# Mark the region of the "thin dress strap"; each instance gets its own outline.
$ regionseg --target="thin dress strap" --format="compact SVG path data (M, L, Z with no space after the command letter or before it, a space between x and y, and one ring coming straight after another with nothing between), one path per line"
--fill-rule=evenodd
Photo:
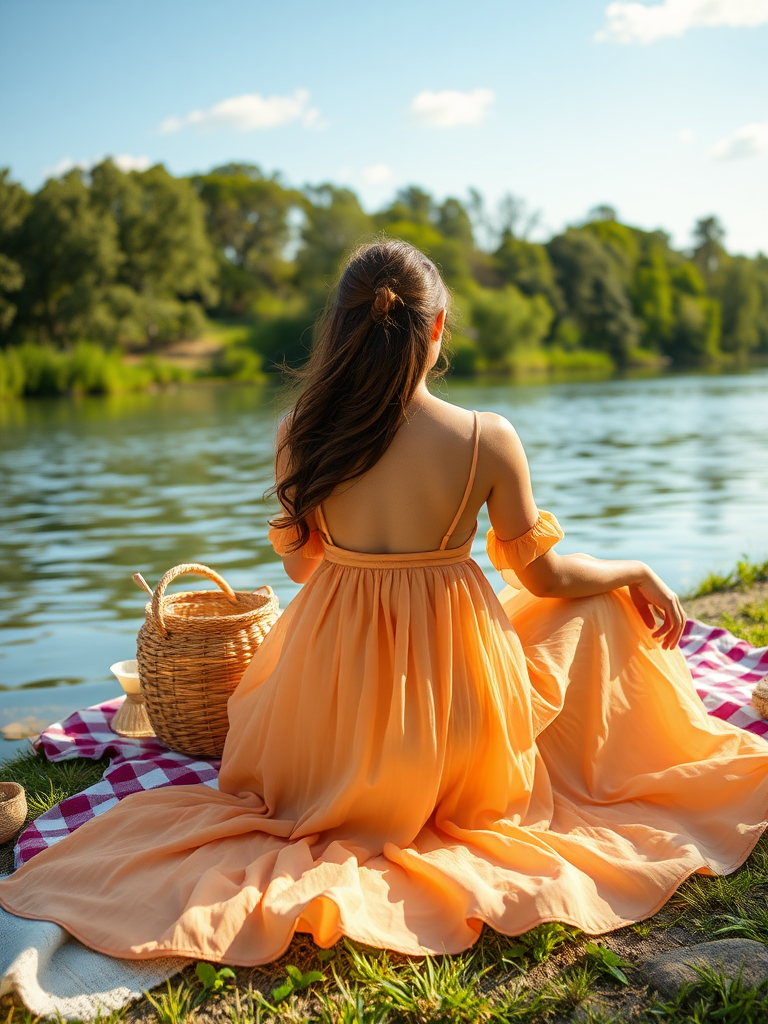
M319 502L315 509L315 513L318 524L328 543L333 545L333 541L329 532L322 508L322 504Z
M471 467L469 477L461 503L451 525L444 537L440 545L440 550L445 549L449 540L463 513L471 492L474 481L477 463L480 428L479 420L477 411L473 411L474 421L474 447Z

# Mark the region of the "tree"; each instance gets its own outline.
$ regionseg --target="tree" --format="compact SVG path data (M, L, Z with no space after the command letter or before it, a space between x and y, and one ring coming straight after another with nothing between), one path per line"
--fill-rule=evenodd
M19 297L19 321L32 330L38 339L69 342L80 336L109 341L114 320L110 310L110 289L115 280L123 259L118 243L116 222L111 212L94 208L81 172L75 168L62 178L49 180L33 197L28 214L18 232L17 253L25 278Z
M562 314L565 310L563 295L555 279L554 268L545 247L516 237L510 232L506 232L499 247L493 255L494 265L502 282L514 285L528 296L540 294L545 296L549 304L557 313Z
M306 188L304 204L305 220L301 234L302 244L297 256L297 267L298 283L301 288L309 288L316 293L315 301L323 294L337 274L342 257L372 231L374 224L362 208L356 195L350 189L324 184L320 186Z
M674 324L674 296L670 271L663 250L658 246L652 246L636 268L632 288L632 295L634 308L641 325L642 341L645 347L657 351L662 349L669 338Z
M565 233L553 238L546 248L555 267L557 281L563 293L572 317L583 333L584 344L605 351L621 364L626 361L629 351L639 340L640 328L632 310L627 291L621 276L622 265L617 266L616 251L596 237L593 231L570 228Z
M124 309L123 318L131 307L131 336L162 342L199 333L204 323L201 304L212 305L219 295L216 287L217 269L212 247L206 231L203 206L189 179L172 177L160 164L143 172L123 173L109 159L91 170L91 197L93 210L106 217L111 216L116 227L121 258L116 280L118 287L114 294L114 306ZM125 338L127 326L124 322L120 334Z
M451 238L446 238L432 225L404 220L390 223L386 228L386 234L392 238L398 238L410 243L420 250L434 262L447 284L451 287L462 289L466 287L472 279L466 251L460 242Z
M488 369L496 370L513 368L517 353L538 347L549 331L554 313L546 300L541 294L528 298L514 285L505 285L502 290L474 289L471 298L471 318L476 333L477 347Z
M717 271L725 251L723 245L725 230L715 216L710 215L697 221L693 231L694 247L694 261L706 280L710 280Z
M722 269L720 286L718 290L722 309L722 350L743 356L758 348L761 337L761 324L764 313L759 276L754 263L743 256L729 258Z
M720 307L718 302L706 296L694 296L680 291L676 297L675 308L675 321L671 335L664 348L676 364L698 364L716 358L719 352L720 322Z
M609 221L618 222L618 215L616 209L612 206L608 204L598 204L590 209L588 216L589 221Z
M276 176L264 177L257 166L235 164L219 168L194 180L195 187L205 206L207 230L218 254L222 309L230 314L243 315L258 293L264 291L273 292L283 288L293 273L285 255L291 236L290 212L301 208L303 200L299 192L284 187Z
M435 224L436 228L444 238L458 242L468 253L474 249L474 240L471 220L467 211L458 199L448 197L438 209Z
M111 211L117 225L119 242L123 257L119 279L138 293L168 297L197 297L208 303L216 301L216 266L206 228L203 206L189 179L172 177L161 164L142 172L123 173L108 159L93 169L91 190L95 209L105 212Z
M758 319L759 341L758 345L761 352L768 352L768 257L759 252L753 263L761 298L760 314Z
M394 203L378 217L377 221L381 227L386 227L389 222L407 221L422 225L429 225L435 222L437 212L432 196L421 188L414 186L410 186L397 192Z
M21 266L13 256L15 252L17 231L27 215L31 201L29 196L20 184L10 181L10 171L6 168L0 170L0 337L5 336L15 317L17 310L16 304L7 297L19 292L25 282Z
M631 228L616 221L614 217L602 217L585 224L583 230L592 234L599 239L609 251L614 263L616 271L628 282L640 257L640 248L635 233ZM600 207L604 211L612 209L607 207Z

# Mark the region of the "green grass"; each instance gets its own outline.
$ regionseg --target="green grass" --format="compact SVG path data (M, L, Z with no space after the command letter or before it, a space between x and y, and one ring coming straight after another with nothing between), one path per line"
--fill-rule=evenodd
M737 564L736 568L725 574L713 572L704 577L697 587L688 597L689 599L703 596L713 593L737 590L745 590L756 583L768 580L768 560L754 563L745 556Z
M138 364L125 364L119 349L108 350L96 344L81 340L70 350L61 350L49 345L37 345L30 342L0 350L0 399L4 398L74 394L111 394L126 391L143 390L152 385L164 385L189 379L189 374L186 370L152 356L147 356Z
M58 762L49 762L43 753L22 751L9 760L0 761L0 781L16 781L25 788L30 820L37 817L67 797L78 793L99 781L109 764L108 756L94 761L80 757Z
M740 607L735 616L723 614L721 618L721 624L736 636L743 639L757 647L768 646L768 601L761 602L750 602Z
M207 322L206 327L201 336L204 339L211 339L225 346L236 345L247 342L252 331L252 324L245 322L209 319Z
M652 1010L652 1019L673 1024L741 1024L764 1024L768 1019L768 979L755 988L745 984L740 974L730 981L721 974L705 967L696 967L697 980L685 984L674 999L668 1002L657 1002Z
M66 798L78 793L100 781L109 763L109 757L104 757L96 761L78 757L67 761L51 762L41 753L22 751L12 758L0 762L0 781L12 781L20 783L25 789L27 804L27 813L24 826ZM14 839L0 845L0 873L12 871Z
M708 620L728 630L737 637L743 639L757 647L768 646L768 600L750 600L738 607L735 613L725 613L708 616ZM728 574L713 572L706 576L699 584L696 590L684 600L688 600L717 593L747 592L752 587L768 580L768 560L761 562L752 562L745 555Z

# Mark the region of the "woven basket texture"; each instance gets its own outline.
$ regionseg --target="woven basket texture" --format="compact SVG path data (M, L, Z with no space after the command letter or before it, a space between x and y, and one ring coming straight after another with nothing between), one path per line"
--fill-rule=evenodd
M762 719L768 719L768 678L758 681L753 690L751 698L751 703L754 708Z
M150 721L157 737L169 747L186 755L213 758L221 757L228 729L227 702L256 651L278 615L278 599L269 586L253 592L234 592L218 573L198 562L177 566L164 575L146 608L146 619L138 634L137 659L141 689ZM206 576L221 586L221 591L187 591L165 596L165 589L172 579L186 573Z
M19 783L11 782L0 782L0 843L6 842L15 836L25 822L27 813L27 806L25 790Z

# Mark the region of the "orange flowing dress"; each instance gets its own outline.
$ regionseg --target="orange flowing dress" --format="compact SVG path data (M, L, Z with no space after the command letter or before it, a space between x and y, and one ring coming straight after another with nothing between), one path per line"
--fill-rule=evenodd
M471 489L471 477L461 507L439 550L403 554L365 554L334 545L321 512L305 551L324 560L269 632L228 702L229 726L217 791L200 784L134 793L0 881L0 906L23 917L55 921L93 949L136 960L172 954L251 966L278 958L299 930L327 948L342 936L409 954L456 953L475 943L484 923L513 936L546 921L563 921L594 935L652 915L689 874L729 873L744 861L768 823L768 743L705 713L680 650L664 651L644 627L626 588L584 599L540 598L510 587L498 596L470 554L472 539L453 549L446 546ZM544 510L526 535L506 542L487 532L489 559L503 572L519 570L563 537L556 518ZM272 530L272 541L281 553L291 540L289 530Z

